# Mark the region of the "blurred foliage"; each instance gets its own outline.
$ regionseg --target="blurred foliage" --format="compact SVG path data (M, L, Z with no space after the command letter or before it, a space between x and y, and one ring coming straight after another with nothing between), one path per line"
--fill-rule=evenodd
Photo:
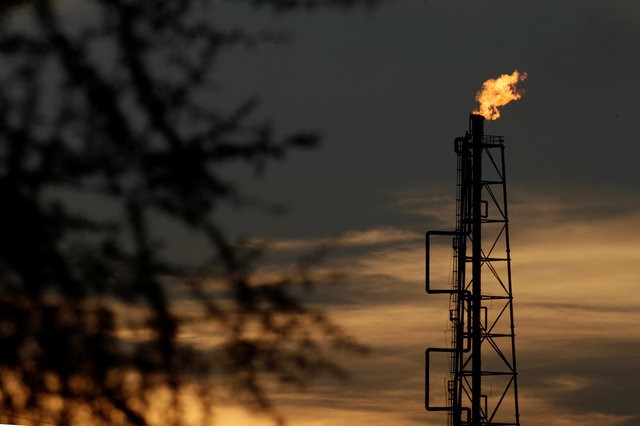
M283 158L290 150L316 146L317 136L306 131L280 136L271 122L258 122L253 116L258 104L254 98L235 106L212 106L209 86L220 51L244 44L258 44L272 36L247 29L220 29L211 23L217 2L190 0L58 0L5 0L0 7L0 189L0 346L0 420L13 423L130 425L207 423L216 404L214 393L221 386L248 407L269 413L275 421L282 422L268 392L273 381L301 387L319 373L343 374L325 350L333 346L358 351L363 349L319 310L301 302L291 294L312 284L311 261L266 277L258 273L261 251L230 241L215 213L220 206L241 204L245 197L233 180L219 172L221 164L244 163L262 171L271 160ZM211 251L206 262L196 265L172 260L161 247L172 244L153 221L160 216L205 236ZM372 1L342 0L257 0L244 2L247 8L262 7L286 14L299 8L363 6Z

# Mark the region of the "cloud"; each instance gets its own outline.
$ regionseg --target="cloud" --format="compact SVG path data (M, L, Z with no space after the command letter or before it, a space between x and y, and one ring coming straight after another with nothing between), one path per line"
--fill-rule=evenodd
M395 243L414 239L415 235L408 231L392 227L383 226L365 230L349 230L338 236L334 237L318 238L296 239L267 239L252 241L253 244L263 245L272 250L307 250L327 247L331 248L367 246Z
M622 426L634 418L633 416L623 415L608 414L587 409L577 412L564 408L559 403L558 405L551 403L548 399L533 395L525 391L520 393L521 419L523 424L539 425L543 424L547 426Z
M450 225L453 213L455 213L456 203L455 197L451 193L451 191L442 191L441 188L421 188L402 191L394 195L392 205L396 209L407 214L417 215L431 220L438 224Z
M515 202L511 214L513 277L521 417L523 424L543 424L551 426L630 426L640 418L635 397L640 391L640 298L636 296L640 269L640 211L631 195L612 192L593 194L593 198L548 196L531 190L529 196ZM342 268L349 272L345 282L337 286L320 286L328 295L323 305L338 322L373 350L367 358L340 358L353 377L346 383L322 381L305 392L281 392L277 398L292 424L306 426L340 426L355 423L408 426L443 424L447 419L443 415L423 412L424 351L427 346L447 346L448 302L447 296L426 295L424 291L424 241L423 234L397 227L375 227L369 230L347 232L336 238L305 240L287 247L305 248L340 239L343 247L358 247L356 251L345 251L325 265L327 269ZM446 282L450 268L450 246L442 244L443 253L434 267L436 279ZM447 367L444 362L431 373L435 384L444 388ZM442 203L442 212L434 211L432 216L444 215L448 207ZM246 425L264 424L252 419ZM525 199L533 200L528 207Z

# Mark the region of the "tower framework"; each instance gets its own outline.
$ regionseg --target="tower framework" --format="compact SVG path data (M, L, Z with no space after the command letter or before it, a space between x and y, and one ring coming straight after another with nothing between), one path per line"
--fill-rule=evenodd
M484 117L471 114L469 129L465 136L456 138L454 144L457 160L456 231L430 231L426 233L426 291L430 294L448 295L450 299L448 334L451 346L427 348L425 355L425 408L429 411L443 411L448 413L448 426L520 425L519 415L511 269L504 147L504 137L484 135ZM449 287L435 288L430 281L431 245L441 236L452 236L453 268ZM432 358L439 353L448 358L449 375L445 382L446 403L434 406L431 402L431 394L434 387L430 382Z

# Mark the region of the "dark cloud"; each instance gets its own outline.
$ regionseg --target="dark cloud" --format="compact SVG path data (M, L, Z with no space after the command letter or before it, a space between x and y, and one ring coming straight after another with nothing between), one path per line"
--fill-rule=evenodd
M578 339L569 337L567 342L549 345L548 351L522 352L519 358L520 367L520 384L529 393L553 402L557 406L577 414L588 411L621 416L634 416L636 423L640 417L640 410L635 403L640 390L640 362L637 356L640 350L640 343L630 335L628 340L603 338ZM564 355L559 357L554 351L560 346Z
M501 120L486 123L487 133L505 135L513 247L517 330L522 394L540 399L541 407L550 409L546 425L577 425L583 416L595 413L635 417L616 426L636 426L640 415L634 397L640 393L639 339L632 331L639 302L631 289L638 264L636 245L627 242L624 258L615 250L623 239L636 240L639 206L637 160L640 156L640 137L637 130L638 98L640 91L640 4L633 0L606 2L595 0L520 2L504 1L387 2L371 14L304 13L281 17L265 12L250 12L229 3L216 7L216 21L222 24L289 32L293 40L227 52L218 71L214 101L230 105L253 93L262 98L264 115L272 118L284 129L317 128L325 137L319 151L295 155L263 177L241 179L241 186L258 199L287 205L288 214L265 215L260 201L221 212L229 229L240 235L257 235L275 242L297 241L312 248L326 243L331 249L325 264L348 273L335 284L317 286L308 299L329 309L374 350L366 361L345 359L353 380L345 383L323 382L307 394L281 395L280 401L293 410L302 407L299 425L323 407L335 410L326 416L333 419L355 412L399 424L436 424L442 418L422 413L423 349L434 341L441 342L447 318L446 303L423 295L423 231L454 227L456 159L452 140L467 131L467 117L483 80L517 69L529 73L523 99L505 108ZM376 229L382 225L417 235L415 239L345 247L339 240L347 231ZM158 227L178 238L185 258L197 249L196 238L163 224ZM286 264L289 255L273 254L278 265ZM244 170L229 168L226 173L239 176Z

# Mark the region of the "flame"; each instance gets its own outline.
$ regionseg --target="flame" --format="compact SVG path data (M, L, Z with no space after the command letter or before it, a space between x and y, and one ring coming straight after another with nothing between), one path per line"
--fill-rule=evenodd
M481 90L477 92L476 99L479 103L479 107L472 112L483 116L489 120L494 120L500 117L500 113L498 108L507 104L512 101L520 99L525 92L521 89L516 89L516 84L520 81L524 81L527 77L527 73L519 73L516 69L511 75L505 74L496 79L490 79L484 82Z

